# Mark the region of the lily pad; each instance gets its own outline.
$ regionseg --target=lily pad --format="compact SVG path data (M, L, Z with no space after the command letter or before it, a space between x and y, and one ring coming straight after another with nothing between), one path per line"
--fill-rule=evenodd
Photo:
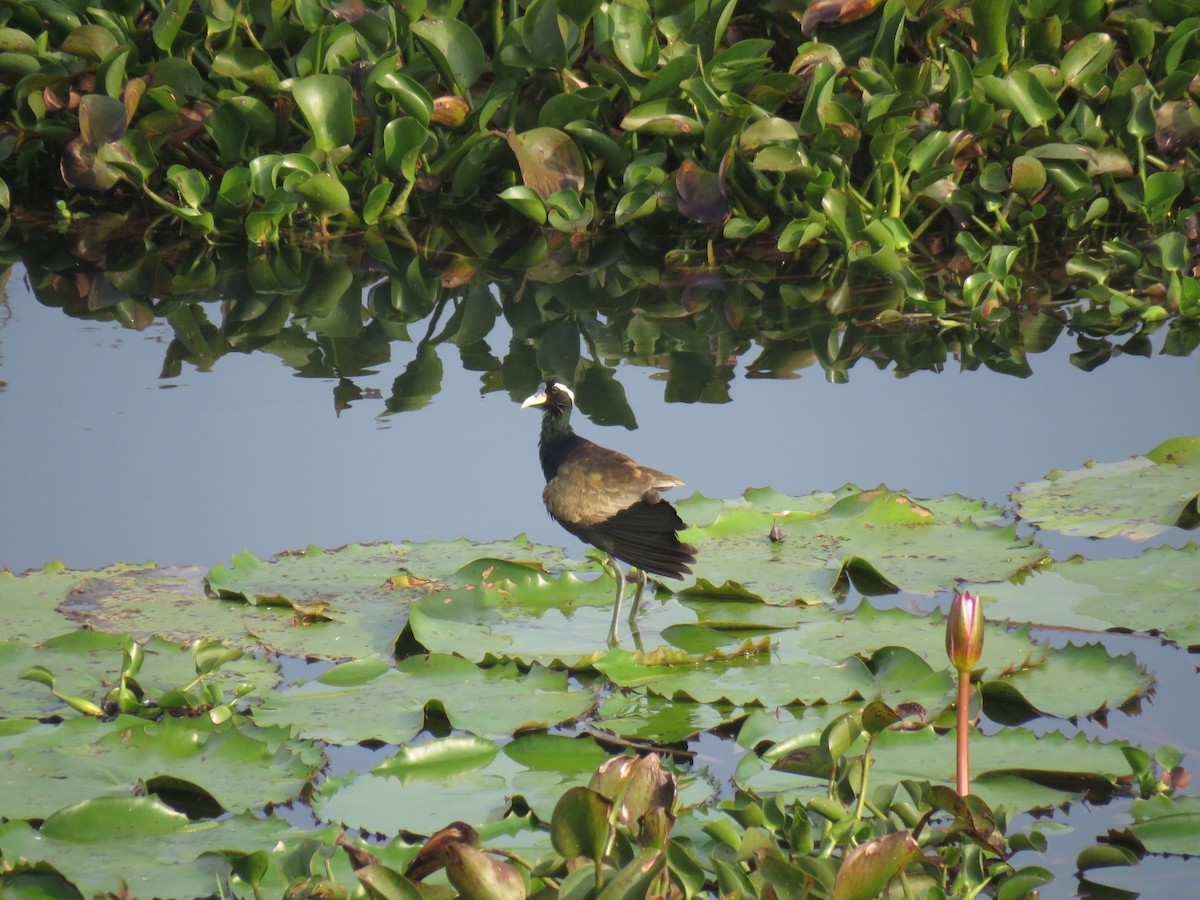
M208 588L220 597L264 608L257 624L246 622L246 628L266 649L298 655L340 659L388 655L408 620L409 603L439 588L471 560L501 554L515 556L539 569L545 563L563 563L565 558L560 548L539 548L520 537L514 541L478 544L467 541L434 541L421 544L352 544L331 552L311 547L302 553L282 555L266 563L247 553L234 558L231 567L216 566L208 573Z
M555 803L568 788L587 784L595 767L608 756L589 739L548 736L517 738L503 749L481 738L455 736L408 748L399 758L382 763L371 774L328 780L318 788L312 804L318 817L390 836L405 831L428 834L456 819L475 825L503 819L513 797L519 795L541 820L548 822Z
M85 896L109 894L142 897L198 898L217 894L219 882L229 877L230 865L223 857L206 855L229 848L270 848L287 828L277 821L243 815L221 822L192 823L154 797L104 797L84 801L54 812L38 831L23 821L11 821L0 825L0 846L7 868L47 860Z
M482 670L460 657L437 654L411 657L361 683L341 686L316 681L265 695L263 707L255 711L256 722L289 725L295 733L337 744L353 744L369 738L402 745L410 741L423 729L425 705L436 701L443 707L452 727L486 737L507 737L521 730L542 729L580 716L594 704L589 691L569 690L565 673L554 673L536 666L524 675L511 663Z
M157 778L186 783L210 795L223 809L231 811L260 810L268 804L295 800L324 761L324 756L316 747L289 739L286 730L259 727L249 722L213 724L205 717L164 719L156 723L128 715L109 721L86 718L69 720L52 729L38 730L0 759L0 814L6 818L43 819L58 808L89 797L111 795L134 797L140 786Z
M926 616L915 615L902 609L877 609L864 601L850 614L838 614L790 632L780 632L775 638L778 654L784 659L817 660L838 660L852 654L868 658L885 646L899 645L918 655L936 670L949 666L945 653L945 619L938 610ZM977 668L994 677L1006 671L1036 665L1046 657L1047 650L1032 643L1027 627L1011 628L988 622L985 626L983 653Z
M1115 629L1159 633L1187 648L1200 647L1200 607L1196 604L1197 586L1200 582L1200 546L1192 542L1181 548L1161 547L1149 549L1137 558L1096 560L1074 559L1054 565L1052 569L1039 572L1016 585L987 585L982 590L988 616L998 615L1039 625L1102 630Z
M552 579L535 573L517 581L491 582L424 597L412 605L410 621L414 638L429 651L466 654L479 663L505 659L556 667L583 668L591 665L608 650L604 641L611 619L616 582L606 576L585 581L568 572ZM673 599L660 603L649 586L642 603L635 640L647 651L670 646L668 628L696 623L697 613ZM741 641L713 633L715 642L736 647Z
M669 700L659 697L620 691L607 698L590 721L591 727L629 738L638 738L668 743L681 741L729 724L733 720L744 715L740 707Z
M1154 683L1154 677L1131 653L1113 657L1100 643L1081 645L1072 644L1053 650L1043 664L983 684L985 702L1022 703L1038 713L1066 718L1095 714L1117 708L1149 692Z
M847 487L838 492L838 499L826 510L814 511L811 505L780 508L780 496L770 492L747 493L747 505L730 509L708 525L687 530L682 536L697 547L698 562L690 585L735 583L769 603L832 602L845 593L851 581L862 578L874 594L899 590L928 595L952 586L960 579L990 581L1008 578L1045 558L1045 551L1030 541L1016 538L1015 527L995 524L999 512L978 501L953 495L922 503L882 487L865 492ZM707 590L690 590L688 595L705 594Z
M1129 830L1151 853L1179 854L1194 856L1200 844L1200 798L1192 796L1169 797L1164 795L1157 795L1146 799L1135 800L1129 809L1134 821Z
M119 674L123 650L129 636L90 631L74 631L46 641L38 648L19 641L0 641L0 702L8 716L40 717L67 709L44 685L19 678L32 666L42 666L53 674L57 691L99 703ZM138 678L143 687L164 690L180 688L196 678L195 662L187 647L152 637L144 643L145 658ZM267 660L244 656L223 665L209 678L217 684L231 688L241 683L250 683L260 690L273 686L279 677L277 665Z
M1023 485L1013 495L1019 517L1034 525L1072 536L1099 538L1121 535L1136 540L1146 540L1188 520L1185 510L1190 506L1194 514L1196 498L1200 490L1200 436L1167 440L1143 456L1113 463L1089 463L1079 469L1067 471L1053 470L1042 480Z
M152 564L137 566L120 564L93 571L79 571L67 569L61 562L53 562L40 569L17 575L6 570L0 570L0 633L8 639L21 639L34 644L63 633L71 627L71 621L58 610L59 605L68 598L80 583L90 578L103 578L131 570L143 569Z
M1002 806L1012 811L1051 807L1087 795L1109 796L1117 791L1117 779L1129 775L1129 766L1121 749L1124 743L1091 741L1080 733L1069 739L1058 733L1038 734L1014 727L991 735L971 734L971 745L972 790L994 808ZM930 727L912 731L887 730L878 735L872 753L871 792L890 790L891 786L905 778L952 785L954 781L954 755L941 752L946 742ZM767 762L748 756L738 767L736 779L741 787L761 793L783 792L788 799L824 796L828 781L766 768ZM848 752L862 752L861 744Z
M626 651L614 651L596 666L611 680L622 686L636 684L665 699L738 705L760 704L769 708L799 704L828 703L855 697L863 699L877 694L876 682L863 661L854 656L834 664L779 661L766 654L756 658L703 665L641 665Z

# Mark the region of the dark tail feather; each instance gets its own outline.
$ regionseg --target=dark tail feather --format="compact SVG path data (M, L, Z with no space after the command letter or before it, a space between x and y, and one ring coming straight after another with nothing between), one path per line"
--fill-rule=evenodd
M580 536L626 563L646 572L667 577L680 578L691 571L689 564L696 562L694 547L678 540L676 532L686 527L676 511L667 501L661 500L654 503L640 502L604 522L589 528Z

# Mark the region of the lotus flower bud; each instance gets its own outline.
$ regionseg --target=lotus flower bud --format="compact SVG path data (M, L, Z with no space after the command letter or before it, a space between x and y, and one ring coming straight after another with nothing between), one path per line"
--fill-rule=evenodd
M946 648L948 657L959 673L968 673L977 665L982 653L984 633L984 621L981 601L977 594L956 591L946 621Z
M525 900L527 894L523 878L518 870L507 862L493 859L480 850L465 843L453 843L446 846L446 866L448 879L458 890L461 896L475 900Z

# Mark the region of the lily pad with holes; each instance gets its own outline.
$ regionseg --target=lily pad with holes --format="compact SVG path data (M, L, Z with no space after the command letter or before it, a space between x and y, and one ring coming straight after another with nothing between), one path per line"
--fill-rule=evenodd
M1197 496L1200 492L1200 437L1182 437L1166 441L1144 455L1113 463L1091 462L1076 470L1053 470L1044 479L1023 485L1013 495L1019 517L1040 528L1057 531L1070 536L1098 538L1121 536L1143 541L1176 526L1195 528Z

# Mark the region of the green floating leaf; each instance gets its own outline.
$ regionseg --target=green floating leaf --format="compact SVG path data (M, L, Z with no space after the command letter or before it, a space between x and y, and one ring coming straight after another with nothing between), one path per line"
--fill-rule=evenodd
M372 774L327 780L319 786L312 803L317 816L386 835L404 830L428 834L457 819L477 826L502 819L512 797L521 796L539 818L549 822L555 805L567 788L586 785L594 769L605 756L591 740L562 737L517 738L502 749L483 739L466 736L434 740L426 744L403 748L396 758L378 766ZM588 764L553 769L574 758L584 751Z
M1013 702L1012 692L1036 712L1065 718L1095 714L1120 707L1134 699L1145 695L1154 683L1154 677L1131 653L1112 657L1101 643L1081 645L1071 644L1052 650L1043 664L982 685L985 701Z
M847 556L863 557L883 579L910 593L929 594L951 587L960 577L985 581L1005 579L1043 559L1044 551L1030 541L1015 538L1015 527L993 524L996 514L983 503L954 495L922 503L883 487L865 491L846 485L827 509L814 513L808 500L797 497L795 509L779 505L790 498L769 494L747 495L747 505L731 508L710 525L689 529L683 537L698 548L693 584L702 578L713 585L733 581L770 603L833 601L848 587L840 577Z
M1018 516L1032 524L1072 536L1097 538L1117 536L1144 539L1160 534L1175 525L1185 507L1197 493L1200 482L1200 437L1182 437L1165 442L1145 455L1114 463L1091 463L1072 471L1053 470L1044 480L1024 484L1014 494Z
M21 820L0 824L0 851L7 860L47 861L85 896L126 894L139 897L200 897L212 895L216 876L213 869L229 871L223 858L202 858L205 854L218 853L229 847L273 849L286 827L274 820L258 819L248 814L198 828L190 825L188 817L169 808L156 797L104 797L85 801L54 812L37 831Z
M1157 795L1146 799L1135 800L1130 809L1134 822L1129 829L1144 846L1148 852L1194 856L1200 843L1200 798L1189 796L1170 797L1163 795Z
M826 663L782 662L769 656L747 661L737 660L703 667L639 666L633 663L633 655L623 651L614 651L595 665L611 680L621 686L636 684L665 699L677 700L682 699L706 703L722 702L735 705L760 704L770 708L798 704L830 703L854 697L861 698L874 696L877 692L876 682L865 664L855 656L832 665Z
M1168 547L1151 548L1137 558L1096 560L1072 559L1014 585L987 586L981 589L988 615L1052 626L1101 631L1111 629L1161 633L1184 647L1200 646L1200 611L1194 602L1196 584L1200 584L1200 546L1190 543L1179 549Z
M86 699L88 703L99 702L119 676L122 657L128 642L128 635L78 630L42 642L37 648L20 641L0 641L0 703L8 716L40 717L63 710L61 702L48 692L49 680L63 696ZM138 680L147 687L162 690L180 687L196 677L194 664L185 647L152 637L144 646L145 658ZM214 679L215 683L226 685L248 683L260 689L274 685L278 679L278 668L268 660L247 657L228 664ZM32 669L39 673L39 682L19 679Z
M33 643L40 643L71 628L72 622L59 611L59 605L70 596L79 583L94 578L103 578L143 566L111 565L107 568L90 571L74 571L59 563L49 563L44 568L18 575L6 570L0 570L0 633L11 640L24 640Z
M382 660L365 660L346 663L312 683L265 694L262 707L255 710L256 722L291 726L296 734L339 744L353 744L369 738L397 744L409 743L423 727L426 704L440 702L453 727L481 736L503 738L523 730L544 729L582 715L594 702L589 692L568 689L566 675L535 667L524 676L512 663L482 670L460 657L436 654L407 658L390 671Z
M971 734L972 791L992 807L1017 811L1053 807L1082 796L1105 798L1118 792L1118 779L1129 776L1129 767L1121 748L1130 746L1122 742L1101 743L1077 734L1069 739L1058 733L1038 734L1014 727L991 735ZM907 779L924 780L947 785L954 783L954 752L945 752L945 738L929 727L913 731L884 731L876 737L872 753L871 782L875 789ZM752 755L741 760L734 778L741 787L762 794L780 793L786 801L826 795L827 779L769 769L767 763ZM847 752L862 752L861 740Z
M109 722L85 717L66 721L55 729L30 731L0 762L0 815L14 819L44 818L56 809L84 798L116 794L131 795L139 786L162 778L210 797L223 809L235 812L260 809L268 804L288 802L299 797L309 779L326 762L321 752L311 745L289 740L286 731L230 721L216 726L207 717L185 718L166 717L157 722L123 715Z

